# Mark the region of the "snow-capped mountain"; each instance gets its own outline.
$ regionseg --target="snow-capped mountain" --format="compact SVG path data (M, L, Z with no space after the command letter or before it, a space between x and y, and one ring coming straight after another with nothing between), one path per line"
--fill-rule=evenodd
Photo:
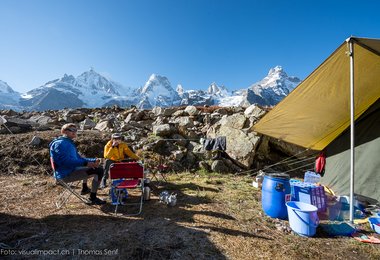
M207 92L208 94L212 96L221 98L231 95L228 92L227 88L224 86L219 86L214 82L208 87Z
M178 92L173 89L170 82L166 77L155 74L152 74L149 79L142 88L137 91L140 95L140 100L141 100L138 104L138 108L151 108L155 106L167 107L172 106L177 106L181 103L181 98L178 93Z
M230 94L225 86L219 86L214 82L210 84L210 85L207 89L207 91L199 90L192 90L184 91L181 85L181 90L182 91L178 92L178 88L177 86L177 91L182 99L181 101L181 105L215 105L219 104L221 100L232 95Z
M111 105L114 103L119 104L118 101L122 95L127 95L131 90L123 87L123 86L109 79L108 79L91 69L91 70L85 72L75 78L74 76L65 74L62 78L47 82L46 84L38 88L32 90L23 95L20 104L34 110L59 109L65 108L88 107L99 107L107 105Z
M210 84L207 90L187 90L179 83L174 91L167 77L156 74L152 74L144 86L136 89L126 88L110 79L105 77L91 69L76 77L66 74L61 78L50 81L45 84L22 95L15 91L4 82L0 80L0 109L29 110L41 110L86 107L90 108L117 105L121 107L125 107L133 105L143 109L149 109L155 106L166 107L184 105L208 105L231 106L246 106L255 103L260 105L273 106L290 93L301 81L296 77L289 77L284 71L280 65L270 69L268 75L260 81L247 88L231 92L223 85L219 86L214 82Z
M5 82L1 80L0 81L0 93L15 93L15 91Z
M20 110L19 104L20 94L12 89L7 83L1 80L0 81L0 109L7 109Z
M261 105L272 106L276 105L279 102L293 90L301 81L298 77L289 77L280 65L274 68L270 69L268 74L265 78L258 82L250 86L247 91L246 97L248 102L252 104L257 103Z

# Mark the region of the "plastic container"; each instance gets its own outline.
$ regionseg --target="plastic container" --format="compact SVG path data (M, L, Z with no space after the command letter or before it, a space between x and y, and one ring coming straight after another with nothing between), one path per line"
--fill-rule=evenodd
M111 204L114 205L123 205L125 200L128 198L128 193L127 189L116 190L118 189L114 188L124 180L113 180L112 183L109 193L111 200ZM119 192L121 196L120 197L118 202L118 196Z
M262 207L265 214L273 218L287 219L288 215L287 210L285 203L291 199L291 195L289 179L289 175L281 173L273 173L268 175L265 175L262 186Z
M380 218L378 217L370 217L368 220L372 229L373 230L377 233L380 234Z
M293 201L298 201L306 203L311 204L317 207L319 212L325 212L327 207L326 202L326 197L325 193L324 188L323 186L318 186L314 184L310 183L300 182L291 182L292 200Z
M339 216L335 219L339 221L349 220L350 218L350 197L348 196L339 196L337 197L339 208L340 209ZM358 201L355 198L354 201L354 218L357 219L363 218L366 216L358 206L360 206Z
M317 173L310 171L306 171L304 177L304 182L307 183L319 183L321 178L321 175Z
M317 213L317 207L313 206L313 205L301 202L292 201L286 203L288 214L289 220L289 224L292 230L299 235L304 236L310 237L315 235L317 226L319 225L319 219Z

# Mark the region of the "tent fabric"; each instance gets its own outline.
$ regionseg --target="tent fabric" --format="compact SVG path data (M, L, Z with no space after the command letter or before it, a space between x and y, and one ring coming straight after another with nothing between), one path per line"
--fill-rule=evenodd
M379 158L380 152L380 98L376 103L367 110L355 123L355 174L354 184L355 189L355 193L380 201L380 178L378 177L380 172L380 162ZM349 128L330 144L325 148L327 157L325 175L322 177L321 182L334 190L337 194L344 195L349 195L350 191L350 174L346 174L350 172L350 133Z
M350 59L348 53L349 49L348 42L344 41L325 61L282 101L269 112L253 127L254 131L291 143L315 150L322 150L342 133L350 124ZM380 98L380 40L350 37L353 43L354 63L354 76L355 119L359 118L366 110Z

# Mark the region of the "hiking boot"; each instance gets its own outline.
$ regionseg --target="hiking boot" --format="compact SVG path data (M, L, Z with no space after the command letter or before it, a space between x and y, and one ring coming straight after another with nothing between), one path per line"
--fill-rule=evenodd
M89 201L90 199L92 205L102 205L106 204L106 201L104 201L96 197L94 198L89 198Z
M83 195L89 194L91 191L91 189L87 187L86 187L82 189L80 194Z

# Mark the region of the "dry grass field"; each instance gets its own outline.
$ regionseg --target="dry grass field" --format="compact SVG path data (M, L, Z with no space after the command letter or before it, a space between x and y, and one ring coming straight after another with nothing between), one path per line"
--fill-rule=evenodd
M252 178L243 176L198 173L170 174L168 183L157 183L150 200L144 203L142 215L132 217L113 214L114 207L108 203L103 206L87 206L74 197L70 198L65 207L57 209L54 203L62 187L55 185L55 181L47 175L0 175L0 238L2 254L14 259L36 258L45 259L58 259L66 255L73 259L97 259L101 256L110 259L380 259L380 245L365 244L348 237L329 238L318 228L315 238L305 238L277 228L278 220L269 218L263 214L260 200L261 192L251 186ZM163 190L177 193L178 200L176 207L169 207L159 202L158 195ZM108 200L108 189L100 191L99 197ZM125 212L126 208L121 208L121 213ZM283 225L287 226L287 221L283 221ZM368 224L362 227L368 230Z

